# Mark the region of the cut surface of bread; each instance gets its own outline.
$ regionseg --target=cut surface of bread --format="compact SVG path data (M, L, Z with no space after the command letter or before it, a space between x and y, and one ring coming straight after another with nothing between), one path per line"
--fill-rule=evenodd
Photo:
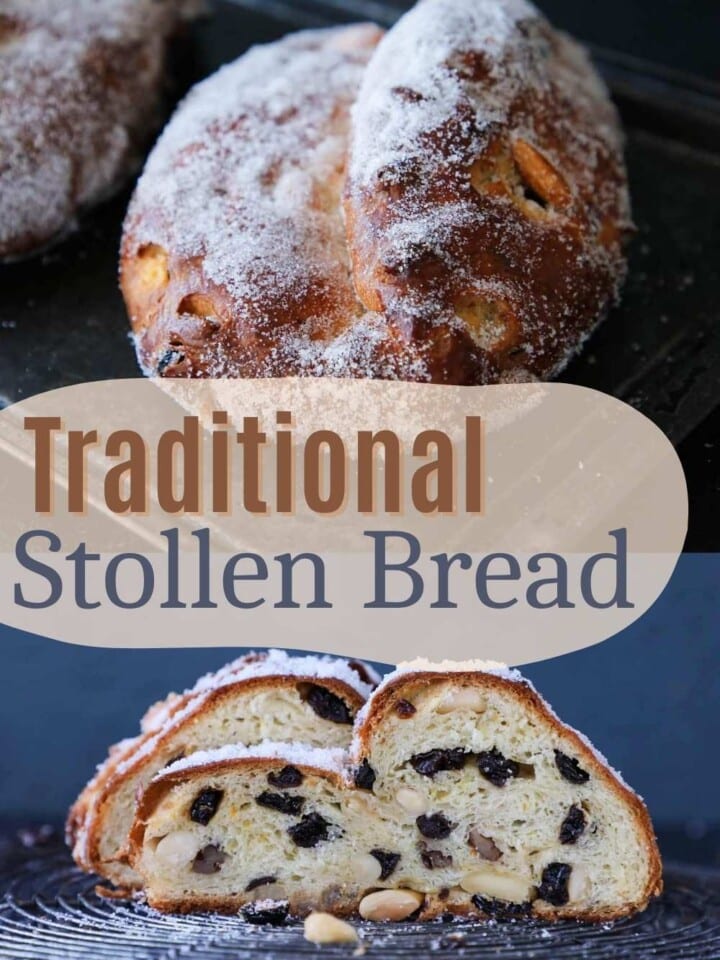
M214 673L202 678L193 689L181 695L174 694L151 708L143 719L141 735L112 747L109 756L74 804L68 820L68 839L78 865L124 887L136 887L138 878L126 862L126 845L138 792L165 766L198 750L205 750L233 742L253 744L268 738L278 741L299 739L311 745L342 747L350 743L354 717L371 691L374 680L364 665L328 657L291 657L280 651L245 656Z
M186 0L57 0L5 0L0 5L0 248L0 259L16 257L32 252L68 229L79 211L103 198L139 162L147 137L160 120L167 44L184 14L192 12Z
M564 725L518 672L483 662L430 664L423 661L403 666L383 680L357 718L351 752L327 754L295 745L261 744L250 749L230 746L182 760L157 775L141 797L131 835L131 857L151 905L165 911L266 909L268 900L298 916L314 910L379 919L399 919L398 911L427 918L449 913L499 919L521 918L611 920L644 908L661 889L661 865L649 816L642 802L582 736Z
M384 35L372 25L304 32L253 50L196 87L175 114L148 161L126 219L121 258L122 285L142 369L150 376L203 377L345 376L468 384L520 381L553 375L565 364L617 296L625 270L622 248L630 223L620 127L604 86L581 48L554 30L526 0L423 0Z

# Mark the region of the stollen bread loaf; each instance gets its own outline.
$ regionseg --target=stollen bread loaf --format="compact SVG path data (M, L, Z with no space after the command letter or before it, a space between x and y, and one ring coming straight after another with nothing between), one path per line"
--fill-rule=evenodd
M198 86L177 111L151 155L128 212L121 251L121 282L142 370L150 376L193 377L343 376L474 384L548 377L558 372L616 300L625 271L623 244L631 223L619 123L605 89L583 50L556 30L525 0L423 0L385 35L371 25L305 32L253 50Z
M127 889L136 886L139 880L127 863L127 839L134 813L136 794L164 767L182 757L231 742L256 743L267 738L301 740L314 746L348 746L351 737L354 717L364 703L377 677L363 664L327 657L300 656L292 657L280 651L247 655L198 681L194 688L181 695L174 694L151 708L143 719L141 735L116 745L71 809L66 832L77 864Z
M430 664L423 660L400 667L380 684L357 718L351 752L314 750L301 745L263 743L252 748L231 746L186 758L159 772L141 796L131 834L131 857L152 906L165 911L241 910L254 919L316 910L375 919L430 918L447 913L498 919L542 918L605 921L641 910L661 889L661 865L650 819L644 805L585 738L562 723L526 680L501 665L478 662Z
M4 0L0 6L0 236L0 260L24 255L42 247L68 229L79 212L105 196L137 165L147 145L147 137L160 122L165 73L166 48L184 16L190 14L194 5L186 0Z

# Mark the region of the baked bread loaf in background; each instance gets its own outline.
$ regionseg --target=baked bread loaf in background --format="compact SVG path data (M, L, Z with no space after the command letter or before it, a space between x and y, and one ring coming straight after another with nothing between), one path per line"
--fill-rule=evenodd
M182 18L193 10L194 2L178 0L3 0L0 11L0 259L22 256L45 245L69 228L78 212L108 194L139 160L151 130L159 123L167 44Z
M314 746L348 747L355 716L378 679L367 665L328 657L291 656L276 650L244 656L217 672L201 678L193 688L181 695L173 694L150 709L143 720L141 734L112 747L108 756L71 809L67 825L67 837L77 864L127 889L138 885L138 878L127 864L127 838L133 818L137 793L165 766L196 751L238 742L254 744L268 738L298 740Z
M143 372L170 377L354 376L461 384L477 384L550 377L560 370L617 298L625 270L622 246L631 222L619 124L605 89L582 49L558 32L526 0L422 0L385 35L369 25L301 33L255 49L198 86L177 111L148 161L127 216L121 254L121 280Z
M131 835L131 857L151 906L168 911L212 910L304 914L316 910L377 920L432 917L447 913L497 919L520 918L611 920L642 909L662 889L661 865L649 816L642 802L582 736L564 725L518 671L482 662L432 664L420 660L403 666L383 679L356 720L352 753L317 751L299 745L261 744L252 748L230 746L183 759L157 774L141 797Z

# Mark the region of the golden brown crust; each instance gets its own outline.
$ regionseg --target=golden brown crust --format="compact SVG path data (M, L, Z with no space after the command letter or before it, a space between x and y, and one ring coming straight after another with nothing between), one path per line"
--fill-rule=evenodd
M433 357L433 380L468 383L550 376L562 366L615 300L625 268L621 244L631 224L619 126L609 99L583 52L568 38L555 32L531 5L511 0L500 4L482 0L470 7L461 0L423 0L390 32L372 60L358 99L344 204L358 296L369 309L379 311L411 341L439 341L443 345ZM423 38L418 57L408 56L418 38Z
M353 758L355 763L372 757L373 736L389 716L395 716L397 702L411 700L437 683L471 684L487 690L498 690L517 699L524 711L531 713L570 743L583 768L602 781L622 802L631 813L649 863L648 877L644 890L635 900L615 909L555 909L548 904L535 911L534 916L547 920L575 919L590 923L613 921L645 909L651 898L662 893L662 866L649 814L641 799L620 780L578 733L562 723L528 682L473 670L445 672L422 671L403 673L380 688L373 698L368 714L356 729L356 751ZM203 777L249 766L260 769L283 765L283 759L243 758L210 763L189 773L183 770L163 776L152 783L140 800L131 835L131 859L136 864L141 856L146 823L172 788L200 770ZM224 913L236 913L239 907L250 899L242 895L210 897L206 896L190 897L180 900L164 899L153 894L148 902L160 911L185 913L208 910ZM427 894L418 919L429 920L447 914L483 919L483 913L469 901L466 893L454 898L452 890L445 893ZM357 912L359 898L338 895L327 908L339 916L351 916ZM347 791L355 789L335 771L297 766L325 779ZM307 904L297 897L289 901L291 914L302 917L318 904Z
M80 868L103 875L107 874L108 862L127 863L127 849L120 850L110 862L101 855L101 845L107 826L107 813L116 793L123 783L153 768L166 751L169 741L199 722L211 711L240 692L248 693L260 688L292 688L304 684L320 685L343 700L354 714L363 706L364 699L358 691L340 679L307 675L257 676L222 685L203 696L196 708L183 717L179 724L173 726L172 719L180 710L184 710L197 695L190 692L173 701L164 730L151 730L116 753L83 792L70 812L67 827L69 842L74 843L73 855ZM148 753L143 748L151 741L155 741ZM78 842L82 834L82 843Z
M198 88L172 121L148 164L127 217L121 256L121 281L143 370L149 375L188 377L346 376L473 384L553 376L564 364L615 301L625 272L623 242L631 226L619 123L604 88L581 49L556 31L525 0L424 0L391 30L373 54L380 33L367 27L302 34L253 52ZM267 103L267 75L278 83ZM352 101L355 113L345 162Z
M575 915L565 907L561 910L543 909L541 917L553 920L573 916L591 922L609 921L645 909L651 898L663 892L662 863L652 823L647 809L641 798L616 776L612 770L600 760L587 741L571 728L564 725L527 681L516 681L488 673L454 671L450 674L438 672L422 672L401 674L394 680L381 687L373 698L371 708L363 723L356 730L357 760L371 756L373 735L386 716L393 714L398 701L410 699L414 693L431 688L435 683L448 681L471 684L487 689L496 689L515 697L524 708L552 727L554 731L571 741L575 752L581 759L581 765L604 783L631 810L638 834L641 838L650 864L646 886L637 900L616 911L579 911Z

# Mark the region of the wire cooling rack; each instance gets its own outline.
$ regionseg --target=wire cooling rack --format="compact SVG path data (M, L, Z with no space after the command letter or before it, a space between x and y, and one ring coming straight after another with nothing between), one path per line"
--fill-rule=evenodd
M0 957L4 960L170 960L187 957L193 960L264 960L318 956L319 949L303 939L302 925L295 922L279 927L251 925L235 917L205 916L174 917L156 913L141 903L101 898L95 891L95 879L82 874L72 865L68 853L58 841L29 850L8 841L0 862ZM450 956L512 960L579 960L584 957L601 960L716 960L720 957L720 872L673 865L666 872L666 892L643 914L611 925L597 926L572 924L434 922L426 924L406 923L389 925L357 924L362 946L344 945L322 947L322 958L363 956L385 960Z

